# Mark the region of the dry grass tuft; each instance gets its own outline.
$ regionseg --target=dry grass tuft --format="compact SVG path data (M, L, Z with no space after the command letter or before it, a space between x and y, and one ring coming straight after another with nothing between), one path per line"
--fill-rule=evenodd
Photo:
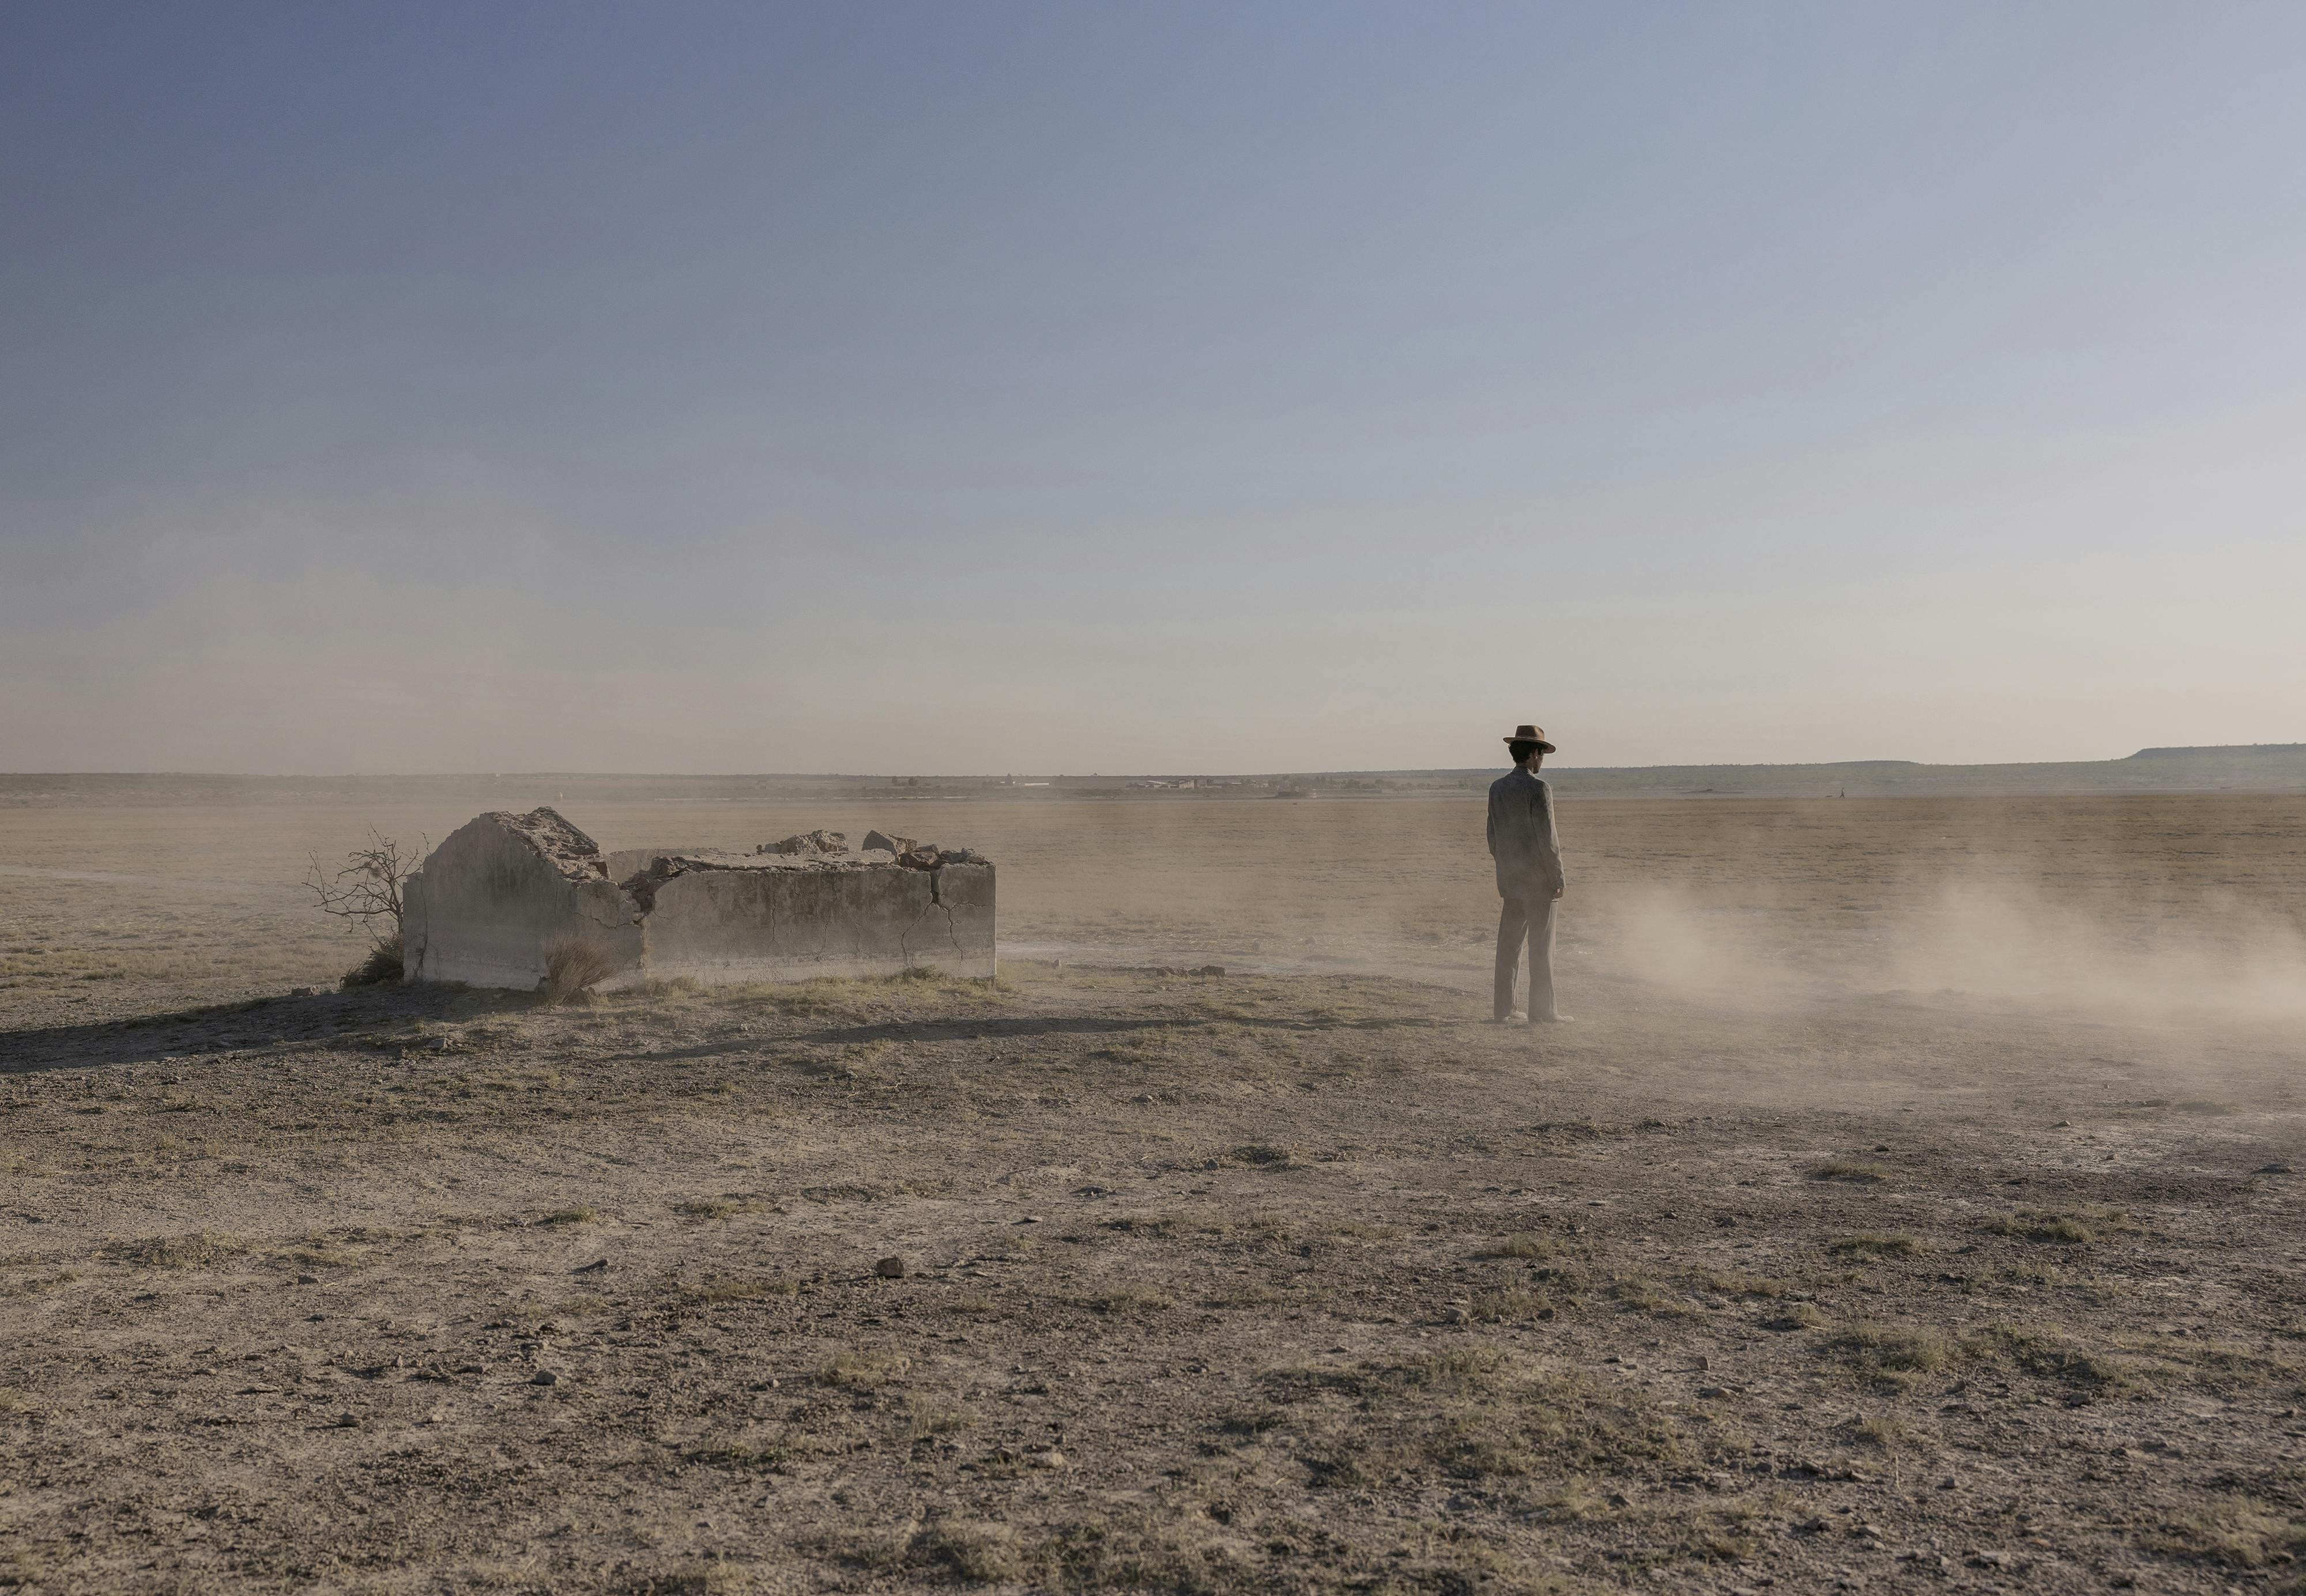
M1518 1233L1505 1237L1476 1252L1475 1259L1484 1260L1520 1259L1533 1260L1552 1258L1559 1250L1558 1243L1550 1239L1527 1233Z
M610 951L591 938L569 937L558 940L547 949L546 971L542 991L548 1003L567 1003L605 979L614 969Z
M2294 1563L2306 1553L2306 1525L2261 1503L2239 1495L2226 1495L2190 1511L2174 1514L2143 1539L2153 1550L2205 1559L2235 1568L2252 1569Z
M1928 1327L1894 1325L1861 1320L1851 1322L1830 1339L1826 1344L1872 1372L1919 1373L1941 1368L1954 1357L1956 1349L1944 1335Z
M1920 1250L1920 1242L1912 1236L1896 1233L1860 1233L1836 1241L1830 1245L1829 1251L1841 1257L1882 1259L1912 1257Z
M1978 1356L2005 1361L2031 1374L2061 1381L2092 1395L2131 1389L2140 1383L2131 1370L2114 1358L2054 1334L2009 1324L1995 1324L1966 1344L1966 1349Z
M2134 1232L2138 1229L2120 1209L2106 1208L2020 1208L2011 1215L1986 1222L1979 1227L1984 1233L2021 1237L2029 1241L2066 1244L2080 1244L2092 1242L2099 1233Z
M106 1244L100 1250L107 1260L145 1267L187 1267L210 1266L246 1251L245 1246L231 1238L201 1231L175 1236L158 1236L116 1241Z
M1807 1179L1861 1184L1881 1183L1888 1178L1885 1171L1876 1165L1851 1159L1832 1158L1817 1165L1807 1172Z
M1535 1293L1519 1288L1507 1288L1498 1291L1476 1293L1471 1300L1468 1316L1477 1323L1492 1323L1523 1320L1541 1317L1552 1317L1553 1310L1543 1299Z
M340 981L340 988L347 991L365 987L399 984L404 980L405 962L403 937L397 933L374 945L364 958L345 973Z
M691 1294L696 1302L707 1304L795 1295L799 1291L799 1283L789 1278L772 1276L725 1276L709 1277L699 1284Z
M856 1350L835 1354L820 1366L816 1374L820 1383L840 1388L870 1391L904 1378L910 1371L911 1361L901 1354L881 1351Z

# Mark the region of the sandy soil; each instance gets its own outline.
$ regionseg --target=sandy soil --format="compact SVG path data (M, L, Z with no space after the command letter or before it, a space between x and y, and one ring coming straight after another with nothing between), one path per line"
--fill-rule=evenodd
M2299 1202L2306 803L2213 799L1574 807L1563 817L1576 858L1561 1031L1481 1025L1490 896L1465 804L944 807L928 832L1000 858L1005 932L1066 968L1012 956L997 986L914 980L636 994L560 1009L508 994L314 991L350 958L274 892L304 846L340 847L366 817L335 812L14 812L0 817L0 1583L31 1591L1053 1589L1503 1591L1595 1588L2225 1591L2285 1587L2306 1541L2306 1301ZM604 841L714 842L782 815L577 815ZM1085 968L1174 954L1231 960L1223 978Z

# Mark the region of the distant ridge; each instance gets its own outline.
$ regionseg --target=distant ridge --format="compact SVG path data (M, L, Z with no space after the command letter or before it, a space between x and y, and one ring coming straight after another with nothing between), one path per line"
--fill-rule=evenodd
M2240 756L2306 755L2306 743L2154 747L2142 748L2128 757L2133 760L2203 755Z

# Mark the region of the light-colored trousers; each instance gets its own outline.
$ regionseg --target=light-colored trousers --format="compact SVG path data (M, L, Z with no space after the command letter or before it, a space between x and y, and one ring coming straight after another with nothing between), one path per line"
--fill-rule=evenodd
M1502 899L1496 952L1493 1004L1496 1019L1507 1019L1514 1011L1517 968L1525 941L1527 945L1529 982L1526 1012L1532 1020L1550 1019L1556 1011L1552 969L1557 902L1545 888L1525 895Z

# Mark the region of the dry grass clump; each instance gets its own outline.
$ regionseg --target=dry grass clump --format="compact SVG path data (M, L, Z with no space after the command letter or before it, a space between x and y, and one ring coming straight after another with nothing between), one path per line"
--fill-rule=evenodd
M155 1267L190 1267L213 1265L247 1250L244 1245L228 1237L201 1231L173 1236L157 1236L115 1241L105 1244L100 1254L109 1261Z
M743 1470L781 1471L793 1455L793 1447L782 1439L756 1441L733 1441L693 1448L683 1455L688 1461Z
M1122 1286L1084 1299L1083 1305L1097 1312L1116 1317L1152 1314L1173 1306L1172 1299L1157 1292Z
M403 981L405 967L404 940L397 931L389 937L375 943L363 960L346 972L340 981L340 988L347 991L363 987L399 984Z
M1587 1383L1576 1376L1531 1372L1497 1347L1476 1344L1449 1348L1398 1364L1277 1371L1267 1382L1282 1411L1256 1415L1250 1425L1268 1447L1296 1445L1293 1449L1318 1489L1391 1489L1427 1481L1500 1480L1585 1472L1622 1479L1652 1475L1686 1455L1679 1433L1641 1395Z
M1807 1171L1807 1178L1815 1181L1826 1181L1861 1184L1880 1183L1887 1179L1887 1174L1877 1165L1850 1159L1832 1158L1824 1161Z
M1608 1288L1610 1298L1627 1309L1661 1318L1691 1317L1695 1311L1691 1305L1663 1295L1655 1281L1639 1273L1614 1276Z
M1966 1344L1974 1354L2005 1361L2031 1374L2062 1381L2091 1395L2133 1388L2139 1382L2131 1369L2111 1357L2051 1333L2005 1324L1992 1325Z
M2226 1494L2190 1511L2174 1514L2142 1539L2150 1549L2216 1562L2230 1567L2251 1569L2293 1563L2306 1554L2306 1524L2246 1497Z
M576 1225L592 1223L597 1218L596 1211L588 1205L575 1205L554 1210L542 1216L537 1223L542 1225L554 1227Z
M910 1358L886 1351L854 1350L835 1354L820 1366L816 1375L821 1384L846 1389L873 1391L906 1376L911 1369Z
M1517 1233L1505 1237L1475 1252L1474 1259L1482 1260L1504 1260L1508 1259L1534 1260L1550 1258L1559 1250L1559 1244L1548 1238L1527 1233Z
M1539 1294L1517 1288L1508 1288L1498 1291L1476 1293L1471 1300L1469 1316L1474 1322L1491 1323L1552 1317L1554 1310Z
M1903 1326L1859 1319L1846 1326L1828 1341L1827 1345L1871 1372L1910 1375L1942 1368L1956 1355L1956 1347L1943 1333L1925 1326Z
M786 1277L722 1276L708 1277L691 1293L692 1299L702 1304L708 1304L795 1295L799 1290L798 1282Z
M975 1413L964 1406L916 1401L908 1405L901 1439L911 1442L957 1433L971 1427L976 1421Z
M547 948L545 977L541 990L548 1003L567 1003L606 978L614 969L610 951L590 938L570 937L557 940Z
M2020 1208L2011 1215L1988 1221L1979 1227L1983 1233L2020 1237L2036 1242L2071 1244L2088 1243L2102 1233L2136 1232L2137 1228L2121 1209L2106 1208Z
M1911 1257L1920 1250L1920 1243L1915 1237L1899 1233L1859 1233L1833 1242L1829 1248L1830 1252L1841 1257L1882 1259Z
M1695 1289L1727 1296L1771 1300L1783 1297L1797 1288L1787 1281L1736 1271L1696 1270L1685 1276L1687 1284Z

